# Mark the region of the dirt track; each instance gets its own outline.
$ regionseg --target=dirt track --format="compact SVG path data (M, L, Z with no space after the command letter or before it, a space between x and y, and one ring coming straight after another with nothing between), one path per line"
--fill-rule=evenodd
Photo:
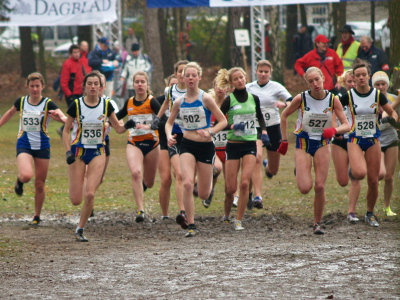
M346 223L344 215L337 214L326 216L326 235L314 236L307 220L295 220L285 215L266 215L244 219L244 232L234 232L231 224L223 224L219 218L197 219L199 234L193 238L184 238L184 233L176 223L148 220L143 224L134 224L132 215L117 213L97 213L86 231L90 243L76 243L73 234L77 217L49 216L40 228L32 228L22 219L0 220L1 242L8 242L7 237L13 237L12 249L0 253L0 299L111 299L281 299L400 299L399 244L399 219L380 219L380 228L370 228L362 221L355 225Z

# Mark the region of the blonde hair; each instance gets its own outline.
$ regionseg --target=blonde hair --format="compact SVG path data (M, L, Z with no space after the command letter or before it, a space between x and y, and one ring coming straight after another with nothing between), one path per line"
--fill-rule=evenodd
M29 74L27 78L26 85L28 86L30 81L39 80L44 87L45 84L44 79L41 73L37 72L36 72Z
M199 76L202 76L202 69L199 64L198 64L195 62L190 62L184 67L183 74L185 75L187 69L191 68L195 68L196 69Z
M240 67L233 67L235 68L231 68L229 71L225 69L221 69L218 73L216 79L215 78L217 86L223 87L224 86L231 86L232 76L232 74L239 71L245 76L246 76L246 72Z
M343 86L345 85L346 77L350 75L351 76L353 76L353 71L354 70L350 69L346 71L342 74L342 75L338 77L338 83Z
M322 76L320 77L324 77L322 72L319 68L315 67L309 67L306 71L304 77L306 81L308 76L311 72L317 72Z
M266 60L261 60L257 62L256 70L258 70L259 67L266 66L270 68L271 72L273 71L272 64L271 65L270 61Z
M152 91L150 89L149 78L147 73L143 71L138 71L140 72L136 72L133 76L133 82L134 82L137 76L144 76L147 84L147 91L145 91L149 94L152 94Z

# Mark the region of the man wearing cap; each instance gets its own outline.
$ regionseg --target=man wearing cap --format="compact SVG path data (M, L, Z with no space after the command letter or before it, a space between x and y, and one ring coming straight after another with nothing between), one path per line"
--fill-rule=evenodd
M338 90L340 87L337 83L336 76L340 76L343 72L344 69L342 61L334 50L328 47L329 39L321 34L317 35L314 41L315 42L316 48L306 53L303 57L296 60L294 67L296 71L300 76L304 76L306 70L310 67L315 67L319 68L322 72L325 78L324 85L324 89L328 90L333 93L337 94Z
M104 93L106 96L110 97L112 96L113 86L112 81L113 79L114 69L118 67L121 62L121 58L113 51L109 47L110 44L108 39L105 37L101 37L98 41L98 43L93 51L91 51L88 55L89 66L92 67L92 70L97 70L101 72L106 78L107 84Z
M126 84L128 92L129 97L134 96L135 92L133 86L133 77L137 72L142 71L146 72L149 76L149 81L151 77L150 74L153 69L153 66L149 58L143 54L140 53L140 48L139 44L132 44L131 49L131 54L127 56L126 62L123 68L120 79L122 81L126 80Z
M344 67L344 71L346 71L352 68L352 64L353 64L357 56L360 44L359 42L354 39L353 34L354 36L354 32L351 27L351 26L346 24L343 27L340 31L341 33L341 42L338 46L336 52L341 59L343 63Z
M389 62L386 53L381 49L374 46L372 38L368 36L362 36L360 39L360 46L357 58L368 61L371 66L371 74L374 74L375 72L382 71L389 75Z

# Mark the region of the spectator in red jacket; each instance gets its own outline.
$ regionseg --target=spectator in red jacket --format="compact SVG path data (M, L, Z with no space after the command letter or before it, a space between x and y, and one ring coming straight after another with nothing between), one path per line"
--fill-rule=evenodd
M92 70L92 69L89 65L87 56L89 52L89 45L87 41L82 40L79 45L80 48L81 58L82 63L84 66L86 74L83 75L85 75L91 72Z
M64 63L62 67L60 85L63 92L65 96L68 107L76 99L82 96L83 92L83 82L85 70L82 62L80 58L81 54L80 47L77 45L71 45L69 49L69 57Z
M344 72L344 67L342 61L334 50L328 47L329 40L326 36L322 35L317 35L314 41L316 46L316 48L307 53L301 58L297 60L294 66L295 70L300 76L304 75L306 70L310 67L317 67L321 70L323 74L325 79L323 88L337 95L339 87L341 86L337 83L336 76L340 76Z

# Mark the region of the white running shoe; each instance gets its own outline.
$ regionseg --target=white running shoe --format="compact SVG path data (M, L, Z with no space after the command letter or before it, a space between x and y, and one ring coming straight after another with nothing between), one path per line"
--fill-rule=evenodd
M236 220L234 224L234 227L235 231L240 231L245 229L246 228L242 227L242 222L238 220Z

